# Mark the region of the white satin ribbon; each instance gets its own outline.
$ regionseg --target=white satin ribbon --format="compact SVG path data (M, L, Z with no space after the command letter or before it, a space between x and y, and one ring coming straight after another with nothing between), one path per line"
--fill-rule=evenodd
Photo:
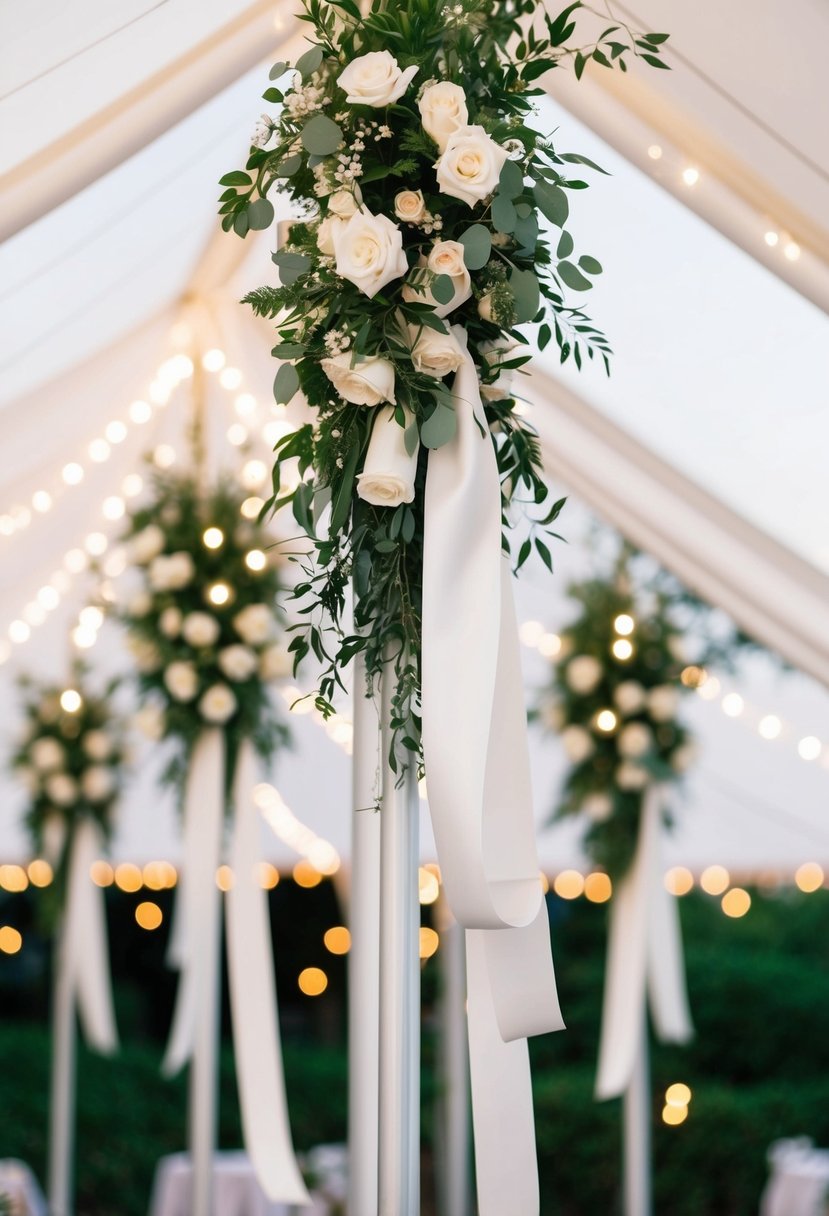
M464 361L455 378L453 395L458 427L454 440L429 454L425 499L422 638L423 739L430 810L446 896L454 917L467 929L468 997L473 1114L481 1216L529 1216L538 1211L537 1173L528 1052L525 1037L562 1028L536 844L518 639L508 564L501 554L501 500L496 460L482 405L476 369L466 349L466 331L453 326L452 333L464 349Z
M83 818L76 828L71 841L62 936L64 959L71 986L75 993L84 1036L90 1047L103 1054L112 1054L118 1046L111 987L104 896L103 890L92 882L90 872L93 863L100 857L103 843L100 828L91 819Z
M311 1203L292 1146L284 1082L267 896L259 880L258 867L261 860L260 817L251 797L257 780L252 746L246 741L240 749L234 781L231 865L235 881L226 896L228 972L238 1090L245 1146L259 1181L269 1199L297 1205ZM194 750L185 792L183 839L184 865L174 923L175 946L168 951L169 960L180 960L181 974L172 1029L162 1069L172 1076L194 1055L198 1012L212 996L207 990L204 962L210 946L203 935L212 931L217 869L221 860L224 819L224 741L222 731L213 730L203 733Z
M664 881L661 847L662 826L661 815L662 790L652 786L645 795L636 854L627 875L615 888L611 909L596 1096L599 1100L620 1096L628 1087L634 1071L648 995L655 1032L662 1041L686 1043L693 1034L686 989L681 935L676 898L667 891Z

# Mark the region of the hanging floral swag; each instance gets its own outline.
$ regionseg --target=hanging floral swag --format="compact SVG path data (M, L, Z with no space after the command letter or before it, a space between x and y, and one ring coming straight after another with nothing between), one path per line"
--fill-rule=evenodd
M624 875L634 856L646 790L651 786L677 787L696 756L694 740L680 713L683 699L708 679L707 664L731 665L739 648L751 644L722 615L686 590L676 579L627 545L621 545L610 573L570 585L568 594L581 610L561 633L561 651L552 666L550 685L541 693L532 716L561 740L570 764L555 817L581 816L586 823L585 846L592 861L616 878ZM670 811L664 810L666 826L671 826Z
M397 687L393 702L393 766L420 752L420 632L424 481L428 452L452 440L457 420L449 381L470 352L478 373L501 480L504 548L518 570L534 551L551 570L550 535L565 500L550 502L535 431L517 410L511 376L555 338L562 360L598 359L608 368L610 349L604 336L565 294L586 292L603 267L592 255L578 254L567 226L571 197L588 184L570 173L580 167L602 171L583 155L562 152L529 124L539 80L548 70L571 62L579 77L588 62L624 70L631 54L658 69L667 35L635 32L614 18L588 43L572 44L581 18L607 20L579 2L550 17L531 0L407 0L393 5L374 0L365 16L353 0L304 0L304 18L313 28L312 46L294 64L276 63L264 99L280 107L278 117L261 116L246 166L221 178L223 227L242 237L273 222L272 189L288 194L296 216L287 245L273 255L282 286L259 288L245 297L256 313L277 320L275 398L286 404L301 390L316 418L279 441L269 510L288 504L314 548L293 593L308 619L290 645L297 663L312 651L324 666L316 706L327 715L343 667L361 651L371 683L392 653ZM529 518L529 532L512 553L510 537L516 509ZM347 589L354 582L353 632L343 630ZM298 464L301 481L282 491L285 463ZM537 324L532 343L519 326Z
M63 687L39 683L28 677L20 679L25 727L11 765L31 798L25 818L36 854L45 856L54 864L54 880L43 894L50 920L63 908L69 859L74 832L86 818L95 822L105 840L110 836L113 812L123 781L126 760L125 731L111 704L118 681L110 681L98 695L87 686L88 668L79 662L73 666L69 684Z
M227 749L226 784L230 791L239 748L246 738L266 761L289 739L286 726L281 722L271 692L272 683L290 673L290 660L280 638L283 626L275 603L282 587L271 540L261 525L242 516L243 497L228 479L201 493L194 477L167 473L154 476L153 496L132 514L125 539L140 586L117 613L127 628L142 704L138 723L152 738L172 740L176 746L164 777L182 787L197 738L208 727L222 727Z

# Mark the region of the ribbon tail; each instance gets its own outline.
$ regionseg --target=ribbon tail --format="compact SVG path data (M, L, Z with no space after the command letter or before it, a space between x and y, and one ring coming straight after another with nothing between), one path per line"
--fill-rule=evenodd
M660 850L656 848L658 864L651 895L651 913L648 931L648 950L647 969L649 997L655 1032L661 1041L681 1044L689 1042L694 1033L688 999L683 946L677 897L668 891L663 880Z
M245 1145L262 1188L271 1200L303 1205L311 1202L295 1157L289 1123L279 1031L271 935L267 898L259 881L258 868L261 857L260 815L251 798L256 779L254 754L247 740L240 750L234 784L234 822L231 863L235 881L226 896L228 970L237 1078Z
M178 891L176 923L180 924L177 951L180 961L180 977L172 1026L162 1066L163 1075L174 1076L191 1057L194 1049L198 1010L204 994L205 927L211 923L210 905L215 893L216 873L219 864L224 810L224 745L221 731L209 730L196 741L185 788L183 839L183 879Z
M76 993L80 1018L85 1038L90 1047L103 1054L112 1054L118 1047L111 982L104 896L103 891L91 881L90 870L103 845L99 827L88 818L77 825L71 847L65 932L67 960Z

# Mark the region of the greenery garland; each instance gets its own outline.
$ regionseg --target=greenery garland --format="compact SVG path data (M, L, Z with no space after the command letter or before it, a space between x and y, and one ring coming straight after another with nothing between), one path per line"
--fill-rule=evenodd
M550 502L535 431L516 410L510 377L530 360L531 341L518 327L535 322L539 349L556 339L563 360L599 359L609 368L610 347L581 307L567 301L566 292L584 293L603 268L592 255L578 255L567 227L571 198L588 183L571 173L582 167L602 171L584 156L562 152L529 123L541 75L568 62L580 76L588 61L624 70L631 54L660 69L666 34L638 33L581 3L570 4L554 17L540 13L534 0L373 0L364 16L354 0L303 0L303 19L314 28L310 47L293 66L274 64L264 99L281 107L278 117L261 116L245 168L222 177L222 226L240 235L271 225L273 189L289 195L296 217L287 246L273 255L282 286L260 288L245 297L256 313L277 320L275 398L285 404L300 390L314 411L314 420L279 440L269 511L288 504L314 546L294 593L308 619L290 646L297 662L312 651L324 666L316 706L329 715L342 668L360 651L372 682L392 652L398 681L393 710L393 764L420 753L419 668L424 481L428 451L449 442L457 428L450 383L467 347L478 371L500 474L506 554L515 506L530 517L529 530L513 557L518 570L534 551L552 569L549 537L564 500ZM594 41L573 44L582 14L603 21ZM343 623L350 583L355 590L352 632ZM380 447L396 471L374 468L373 452ZM301 479L282 483L286 462L298 464Z
M634 857L646 790L655 784L677 787L695 756L694 741L680 714L682 699L706 680L708 663L730 664L736 648L748 641L673 577L627 545L621 545L611 572L570 585L568 594L581 610L562 632L559 658L552 664L550 685L543 690L531 715L560 739L570 763L554 817L583 816L587 824L584 842L590 859L615 878L622 877Z
M206 726L222 727L227 745L227 785L230 790L238 748L246 738L266 761L288 738L287 728L280 720L270 689L273 681L290 673L290 661L280 639L281 625L276 603L282 585L270 538L258 521L246 519L242 512L243 496L228 479L201 493L195 479L185 474L156 473L152 497L132 514L125 538L140 587L116 613L128 630L142 704L139 723L149 736L174 740L175 750L164 776L182 787L194 745Z
M74 831L85 818L96 822L105 840L110 836L113 811L123 783L126 749L123 725L111 706L117 681L110 681L99 695L92 692L87 685L88 667L77 661L65 687L39 683L26 676L20 680L25 721L23 735L10 763L31 799L25 817L36 855L45 855L54 866L54 881L45 893L48 915L53 916L63 907L69 858Z

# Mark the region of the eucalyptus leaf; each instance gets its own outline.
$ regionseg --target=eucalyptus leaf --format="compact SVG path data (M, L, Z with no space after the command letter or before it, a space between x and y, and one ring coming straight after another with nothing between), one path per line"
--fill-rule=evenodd
M276 404L283 404L287 405L299 389L299 376L293 364L285 363L279 369L274 380L273 391Z
M243 208L236 213L233 222L233 228L237 235L243 238L247 235L250 227L248 217L247 208Z
M455 436L457 428L457 417L455 411L452 407L438 403L430 417L422 424L420 435L422 443L428 448L435 449L445 445Z
M578 291L584 291L588 290L593 286L590 282L579 270L573 263L565 260L558 263L557 272L562 281L573 290Z
M569 202L565 193L559 186L540 181L534 186L534 196L537 204L544 215L557 227L563 227L567 220L569 213Z
M235 170L219 178L219 184L223 186L241 186L250 187L252 183L249 175L241 170Z
M598 275L602 273L602 265L598 260L588 255L584 255L579 258L578 266L588 274L593 275Z
M249 228L258 231L267 229L274 220L274 207L267 198L258 198L247 207Z
M295 66L305 80L315 72L321 65L323 58L323 51L321 47L317 46L313 46L296 60Z
M281 283L285 286L290 286L306 273L312 264L309 257L303 254L287 251L279 251L273 255L273 262L278 267Z
M573 251L574 242L570 233L566 231L562 231L560 239L557 247L556 254L557 258L568 258Z
M450 303L454 296L455 290L451 277L445 274L439 274L432 283L430 289L434 298L439 304L444 305Z
M506 160L500 173L497 193L511 200L521 194L524 189L524 180L521 168L515 161Z
M420 441L419 429L416 422L414 421L406 427L404 435L404 442L406 451L408 455L412 455L418 448Z
M512 233L515 228L517 217L516 209L512 202L504 195L497 195L493 200L491 211L493 224L500 231L506 233Z
M283 61L279 61L272 66L269 73L269 80L276 80L288 70L288 64Z
M477 224L471 227L459 236L459 240L464 249L464 260L466 267L470 270L477 270L482 268L488 263L492 243L490 231L482 225Z
M298 153L281 160L277 170L277 176L286 178L292 176L298 171L302 164L302 155Z
M509 284L515 298L516 310L516 323L521 324L531 322L538 311L540 300L540 292L538 280L532 271L515 269L510 276Z
M523 250L531 253L534 251L538 236L539 231L537 219L533 213L529 217L518 220L515 226L515 236Z
M309 153L323 157L333 154L342 143L343 135L341 128L329 118L322 114L317 114L309 120L303 128L301 134L302 144Z
M302 358L305 353L305 346L300 343L283 342L276 345L271 351L272 357L285 361Z

